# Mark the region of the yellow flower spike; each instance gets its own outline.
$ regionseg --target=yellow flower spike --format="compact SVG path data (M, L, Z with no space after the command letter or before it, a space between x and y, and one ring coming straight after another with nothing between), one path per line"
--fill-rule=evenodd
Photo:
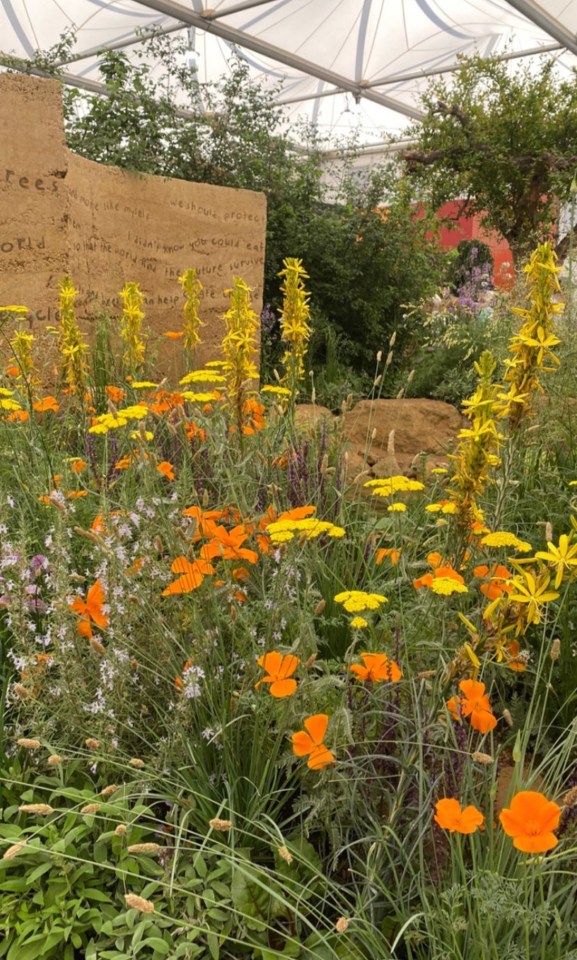
M311 335L309 297L304 282L309 277L302 265L302 261L296 258L286 258L283 262L283 269L278 275L284 278L281 291L284 295L280 318L281 332L281 341L289 346L281 359L285 372L281 383L286 386L294 401L298 385L304 376L304 360Z
M142 322L144 318L144 314L141 308L143 304L143 296L137 283L127 282L120 293L123 306L122 316L120 322L120 335L124 343L124 362L128 370L132 373L141 368L144 362L145 350L145 340L142 333Z
M76 317L74 305L78 292L74 287L70 277L66 276L59 282L59 307L58 346L62 362L62 375L68 386L72 392L82 396L86 393L87 373L87 364L86 357L88 350L87 344L83 341Z
M241 278L234 277L233 286L227 293L230 298L230 305L224 316L227 331L222 342L222 350L224 357L223 373L226 379L226 387L229 405L232 410L234 425L242 443L245 401L249 398L250 382L258 380L258 372L256 367L258 318L251 305L251 290Z
M184 337L183 341L184 347L192 353L201 342L200 329L204 324L200 318L199 313L200 300L203 288L202 284L198 278L196 269L191 268L184 271L178 279L185 297L185 301L183 309L184 317Z

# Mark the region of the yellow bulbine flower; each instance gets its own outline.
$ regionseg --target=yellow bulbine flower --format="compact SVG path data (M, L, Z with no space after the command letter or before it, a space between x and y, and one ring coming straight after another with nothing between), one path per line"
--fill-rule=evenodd
M76 318L74 305L78 292L74 287L70 277L66 276L59 282L59 309L58 346L62 362L62 374L71 391L83 397L86 391L87 370L86 355L89 347L83 340Z
M120 335L124 343L124 362L128 370L134 372L143 365L145 353L145 340L142 334L142 322L144 314L141 308L143 303L143 296L137 283L127 282L120 293L123 306L122 316L120 322Z
M204 324L200 318L199 314L200 298L204 287L197 276L197 269L189 268L184 271L182 275L178 277L185 299L183 310L184 316L184 347L192 353L201 342L200 329Z
M10 361L10 365L16 365L19 369L18 377L30 378L34 372L34 363L32 353L32 346L35 339L33 335L22 330L17 330L10 341L10 346L14 354Z
M572 535L562 534L559 538L559 544L557 548L552 542L548 541L548 551L537 551L534 557L547 561L556 571L554 586L557 590L562 582L565 570L571 575L571 567L577 567L577 545L571 546Z
M281 330L281 340L289 346L281 359L285 372L281 381L288 388L293 399L296 395L298 384L304 376L304 360L312 330L310 323L309 295L305 289L304 280L309 278L298 258L286 258L283 262L283 269L278 275L284 278L281 290L283 297L280 320Z
M563 305L553 302L553 298L559 291L557 257L550 242L538 246L531 256L529 264L524 268L527 275L528 294L528 308L514 308L514 312L523 318L522 328L511 338L509 348L512 358L506 361L507 369L504 380L509 386L509 393L498 395L501 402L500 416L507 416L512 427L517 428L529 409L532 395L541 389L540 372L550 372L560 362L553 349L560 341L556 334L555 317L563 309ZM548 363L554 366L544 366Z
M519 567L519 575L512 579L513 590L508 597L509 601L526 605L526 617L527 623L539 623L541 619L541 606L558 598L559 594L555 591L549 590L550 576L545 573L541 573L536 577L528 570Z
M258 378L256 359L258 346L256 337L259 326L259 320L251 305L251 290L241 278L234 277L233 286L227 293L230 298L229 308L224 315L226 330L222 343L222 350L224 358L223 372L226 379L226 389L239 437L242 438L244 404L249 392L250 381Z

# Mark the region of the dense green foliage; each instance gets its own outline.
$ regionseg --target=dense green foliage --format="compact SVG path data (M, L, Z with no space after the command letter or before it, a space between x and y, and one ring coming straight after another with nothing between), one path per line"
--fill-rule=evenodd
M462 57L461 67L449 78L432 80L423 99L425 118L410 131L418 146L405 154L407 168L426 193L434 210L459 196L465 198L464 210L481 215L485 225L498 231L506 238L515 256L523 256L540 239L549 235L556 220L559 201L566 201L570 195L577 161L574 146L577 134L577 90L574 77L559 81L554 59L543 57L539 68L511 66L496 59L476 57ZM568 246L564 243L557 252L564 255Z

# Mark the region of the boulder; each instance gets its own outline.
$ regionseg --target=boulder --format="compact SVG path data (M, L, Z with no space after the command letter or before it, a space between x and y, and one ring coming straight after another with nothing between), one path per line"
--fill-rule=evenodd
M349 411L343 415L342 423L343 436L351 453L361 457L371 465L373 476L386 476L394 473L396 463L401 474L420 462L422 455L435 466L444 465L458 433L466 421L455 407L441 401L426 399L378 399L360 401Z

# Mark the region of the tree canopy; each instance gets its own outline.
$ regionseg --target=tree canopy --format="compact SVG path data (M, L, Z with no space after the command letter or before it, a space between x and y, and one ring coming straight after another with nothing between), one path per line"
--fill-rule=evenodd
M508 242L514 255L522 256L539 241L554 232L560 203L568 200L577 168L577 86L574 76L562 81L556 76L554 60L543 57L536 65L512 68L509 63L478 57L462 58L461 66L451 78L431 81L423 100L426 114L422 124L415 125L409 133L418 145L404 153L407 172L419 181L425 195L437 210L448 199L463 198L463 213L478 214L486 227L499 231ZM563 259L570 243L566 238L557 243L557 252Z

